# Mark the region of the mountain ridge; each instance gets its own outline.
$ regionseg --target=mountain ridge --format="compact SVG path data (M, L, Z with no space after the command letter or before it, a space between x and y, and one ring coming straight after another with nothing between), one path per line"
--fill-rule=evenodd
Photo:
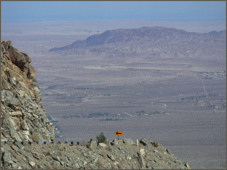
M171 42L176 41L180 41L181 38L183 40L181 41L186 41L191 42L195 39L200 38L205 40L203 41L209 41L210 38L220 38L214 36L221 36L226 35L226 31L212 31L207 33L203 33L189 32L179 29L174 28L158 27L140 27L142 28L128 29L124 29L108 30L100 34L96 34L88 37L87 39L83 40L78 40L69 45L68 45L61 47L56 47L49 50L50 52L57 51L81 48L82 47L90 47L104 45L120 43L126 43L134 41L145 42L143 43L148 42L163 41Z

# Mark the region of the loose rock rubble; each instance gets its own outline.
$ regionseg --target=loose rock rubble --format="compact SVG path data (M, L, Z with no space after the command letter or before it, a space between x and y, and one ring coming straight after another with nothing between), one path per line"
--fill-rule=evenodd
M97 144L97 142L93 141L84 145L74 145L74 146L65 143L61 144L34 144L30 145L26 144L22 148L12 144L5 144L1 146L2 153L2 157L1 168L30 169L36 168L47 169L45 168L52 169L109 169L190 169L190 168L187 162L183 162L160 144L154 146L154 142L150 141L143 138L143 139L139 141L139 145L137 147L136 141L132 141L131 139L121 139L114 142L109 142ZM131 143L125 142L127 140ZM146 140L146 144L145 145L144 140ZM118 144L115 143L118 141Z

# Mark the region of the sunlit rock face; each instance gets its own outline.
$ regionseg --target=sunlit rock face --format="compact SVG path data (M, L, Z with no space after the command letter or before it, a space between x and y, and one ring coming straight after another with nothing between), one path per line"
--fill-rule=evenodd
M31 64L31 59L27 54L20 52L12 46L12 41L2 41L1 44L1 137L2 141L33 141L37 140L42 141L49 141L54 140L54 134L53 127L49 120L47 119L46 114L41 102L40 89L35 83L36 82L35 75L35 71Z

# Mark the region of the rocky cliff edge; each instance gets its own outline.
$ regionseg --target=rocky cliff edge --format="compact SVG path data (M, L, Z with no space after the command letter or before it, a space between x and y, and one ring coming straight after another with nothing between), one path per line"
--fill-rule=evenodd
M190 169L188 163L181 160L160 144L144 138L139 141L132 141L131 139L123 138L125 139L115 140L112 142L108 141L104 143L98 143L94 140L88 143L79 144L57 143L35 144L22 144L18 143L12 144L4 144L1 149L3 154L1 167L9 169L13 168L14 169Z
M52 123L48 120L41 102L40 91L39 87L34 83L36 82L35 75L35 71L31 64L31 59L27 54L20 52L12 46L12 41L1 41L1 140L4 141L45 141L49 141L54 140L54 129Z

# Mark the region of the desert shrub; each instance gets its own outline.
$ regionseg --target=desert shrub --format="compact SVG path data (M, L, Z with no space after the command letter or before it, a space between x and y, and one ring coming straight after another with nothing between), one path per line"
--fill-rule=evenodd
M98 136L96 137L97 141L97 143L105 143L106 142L106 138L103 133L103 132Z
M154 145L152 146L158 147L158 143L156 142L151 143Z
M37 135L33 134L31 136L33 141L35 142L39 142L39 137Z

